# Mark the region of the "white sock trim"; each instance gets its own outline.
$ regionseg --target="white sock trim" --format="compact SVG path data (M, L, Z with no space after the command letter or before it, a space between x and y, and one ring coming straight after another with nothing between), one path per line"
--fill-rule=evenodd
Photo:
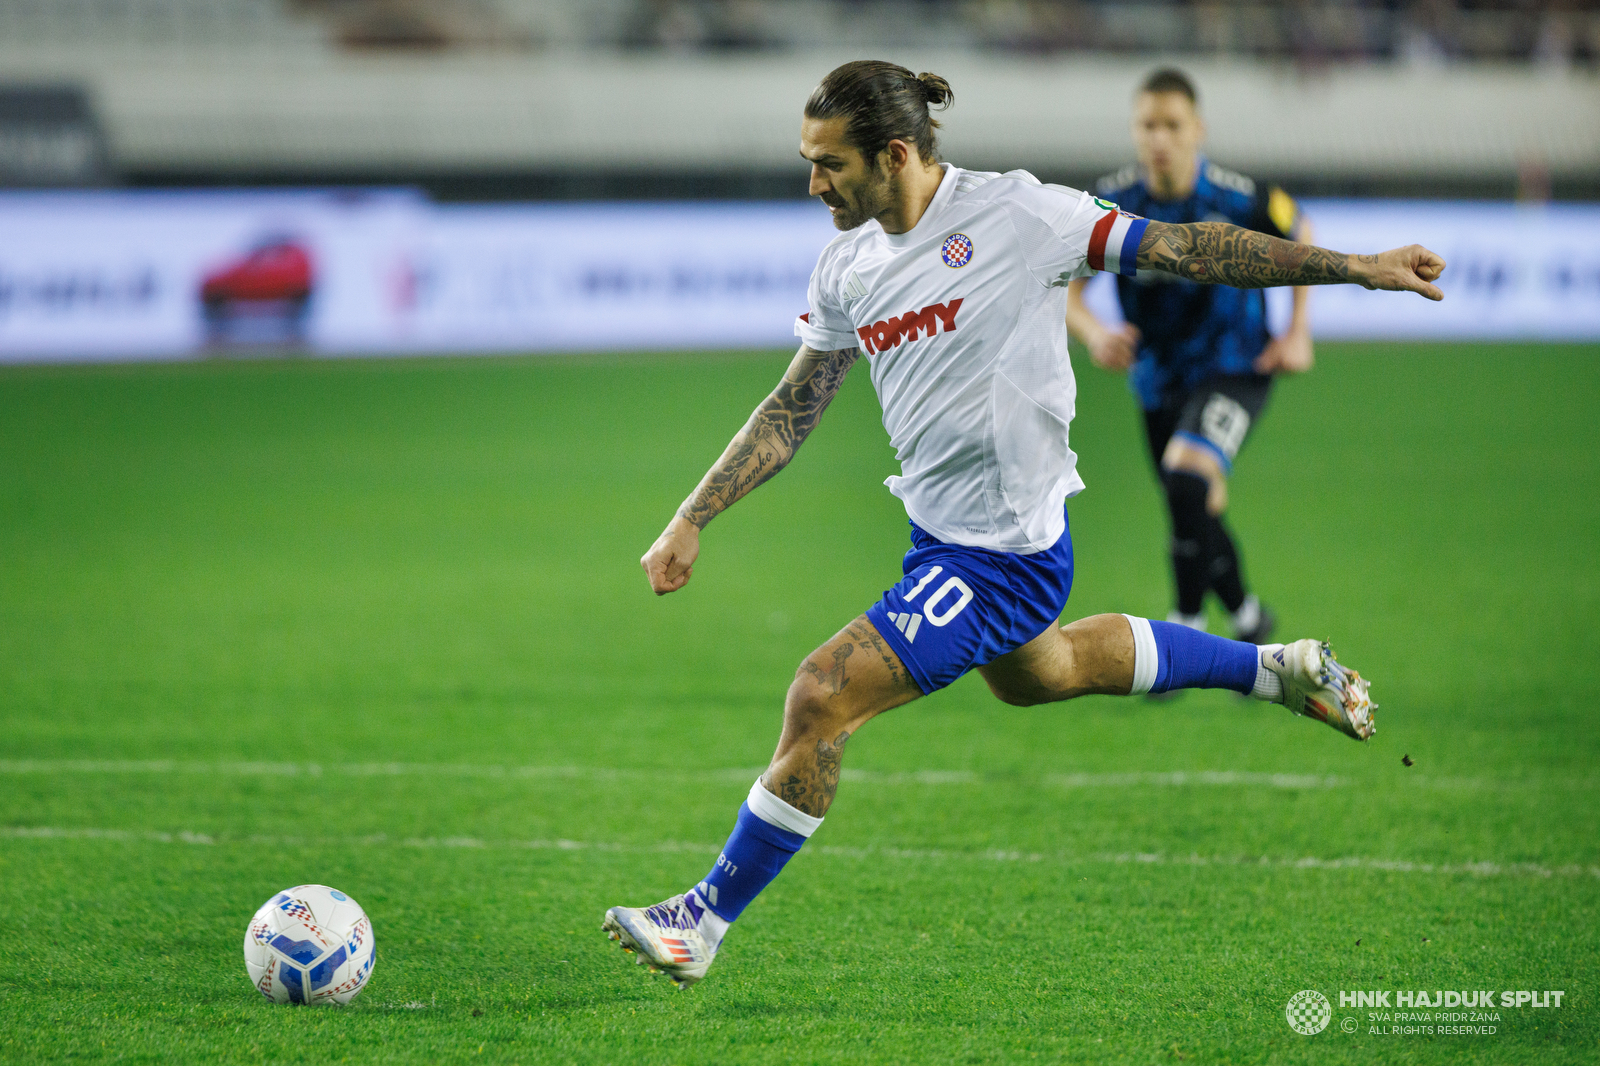
M702 882L690 892L698 897L702 908L702 914L697 924L702 934L706 937L713 952L717 951L731 924L713 911L706 902L714 892L706 882Z
M746 802L752 813L768 823L793 833L809 838L823 822L823 818L811 816L799 810L768 791L759 777L751 788Z
M1130 625L1135 647L1134 675L1130 695L1146 694L1150 691L1156 679L1158 671L1158 652L1151 625L1148 619L1128 615L1124 615Z
M1258 654L1258 668L1255 682L1251 694L1255 698L1274 703L1284 703L1284 691L1281 677L1265 665L1268 653L1284 646L1280 644L1262 645Z

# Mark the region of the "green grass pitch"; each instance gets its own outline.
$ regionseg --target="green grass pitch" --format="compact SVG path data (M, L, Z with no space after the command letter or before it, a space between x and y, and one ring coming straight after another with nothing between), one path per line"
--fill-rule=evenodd
M782 369L786 355L249 363L0 371L0 1062L1594 1063L1600 1056L1600 653L1600 347L1323 344L1315 373L1283 385L1238 466L1232 514L1250 575L1289 635L1322 635L1374 682L1380 732L1369 746L1228 692L1008 709L975 678L874 721L850 746L840 797L824 828L737 925L708 981L683 994L632 965L598 930L607 905L651 903L702 876L776 738L782 694L799 660L896 580L908 529L881 480L895 468L860 368L792 467L709 529L693 583L664 600L650 596L636 559ZM1071 505L1078 581L1067 613L1166 612L1165 525L1125 387L1081 362L1075 445L1089 489ZM277 889L315 880L348 890L374 917L380 959L368 989L345 1010L270 1007L247 982L239 949L248 916ZM1560 1009L1503 1008L1493 1034L1374 1034L1366 1010L1339 1007L1339 990L1478 990L1564 990ZM1333 1024L1313 1037L1289 1029L1284 1006L1302 988L1333 998Z

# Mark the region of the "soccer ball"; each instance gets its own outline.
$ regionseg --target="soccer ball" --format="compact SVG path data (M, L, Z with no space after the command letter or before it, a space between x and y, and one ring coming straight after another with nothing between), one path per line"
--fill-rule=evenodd
M243 947L248 976L265 998L271 1002L302 1004L346 1004L359 994L371 974L376 956L372 924L361 907L343 892L323 885L303 885L278 893L254 914L246 931Z

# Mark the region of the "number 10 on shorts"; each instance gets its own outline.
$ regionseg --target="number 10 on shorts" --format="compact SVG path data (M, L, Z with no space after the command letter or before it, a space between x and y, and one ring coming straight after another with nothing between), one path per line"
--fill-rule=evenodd
M922 613L890 614L889 618L905 635L908 642L914 642L916 633L924 617L934 626L943 627L961 613L973 599L973 592L961 578L952 575L936 588L922 605ZM903 598L907 604L917 599L943 572L943 567L935 565Z

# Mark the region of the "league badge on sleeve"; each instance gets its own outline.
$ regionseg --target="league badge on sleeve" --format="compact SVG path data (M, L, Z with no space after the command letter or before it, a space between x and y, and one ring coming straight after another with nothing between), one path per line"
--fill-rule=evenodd
M948 236L943 243L941 250L941 257L946 266L953 268L962 268L970 262L973 252L973 242L967 235L958 232Z

